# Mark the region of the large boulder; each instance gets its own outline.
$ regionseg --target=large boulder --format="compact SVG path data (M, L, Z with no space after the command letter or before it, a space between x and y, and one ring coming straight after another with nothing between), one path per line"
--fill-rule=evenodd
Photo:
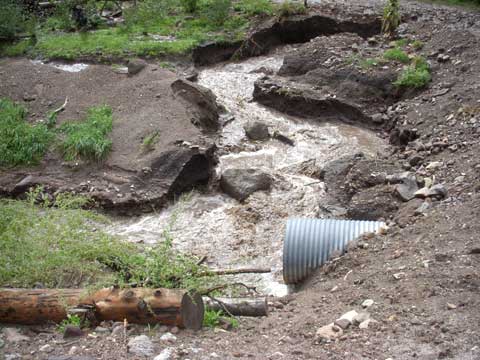
M255 169L227 169L222 175L220 182L221 189L227 194L239 201L243 201L256 191L269 190L272 184L272 178L267 174Z

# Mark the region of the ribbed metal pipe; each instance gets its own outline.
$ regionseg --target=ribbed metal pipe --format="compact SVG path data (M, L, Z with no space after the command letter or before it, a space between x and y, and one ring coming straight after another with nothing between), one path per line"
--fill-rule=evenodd
M364 233L375 232L385 225L383 222L371 221L342 220L330 219L310 219L294 218L287 221L286 233L284 242L283 263L283 276L286 284L294 284L303 280L317 268L325 263L335 251L340 251L343 255L348 243Z

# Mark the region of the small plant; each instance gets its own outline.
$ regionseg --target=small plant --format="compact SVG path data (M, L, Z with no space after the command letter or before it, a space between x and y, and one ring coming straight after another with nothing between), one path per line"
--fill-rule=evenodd
M379 64L379 60L370 58L366 58L368 59L364 59L360 60L359 64L362 69L368 69L376 66Z
M398 48L393 48L395 49L390 49L385 51L383 57L388 60L397 61L402 63L407 64L411 61L408 55L402 50Z
M384 9L382 25L382 31L385 36L392 38L395 36L397 28L400 25L401 19L399 8L399 0L387 0L387 3Z
M106 106L90 108L86 120L81 122L68 122L61 125L58 131L65 135L59 146L66 161L72 161L79 158L98 161L105 159L112 147L112 142L107 136L112 130L113 123L112 118L112 109Z
M154 131L154 132L145 137L142 143L142 146L143 150L147 152L150 151L154 150L156 141L158 140L159 132L160 131Z
M27 112L25 108L16 104L9 100L0 98L0 153L2 154L0 158L0 166L8 166L35 165L42 159L55 135L43 124L31 124L26 121Z
M411 45L413 49L417 50L421 50L423 48L424 44L423 42L419 40L415 40Z
M406 88L413 88L417 89L425 87L431 80L430 67L426 60L422 57L415 57L412 61L411 65L405 68L394 83L395 86Z
M204 318L203 325L206 327L210 328L214 328L219 325L220 321L222 317L222 311L218 310L219 311L215 311L210 309L206 309L204 314Z
M75 315L68 314L67 317L68 318L64 320L58 325L57 329L60 333L64 333L65 332L65 328L70 325L80 327L81 325L81 319L79 316Z
M293 2L289 0L284 0L280 5L278 9L278 13L279 17L286 17L294 15L303 14L305 14L307 11L306 7L302 4L298 4Z
M394 41L394 46L398 48L400 48L404 47L408 45L410 41L408 38L404 38Z

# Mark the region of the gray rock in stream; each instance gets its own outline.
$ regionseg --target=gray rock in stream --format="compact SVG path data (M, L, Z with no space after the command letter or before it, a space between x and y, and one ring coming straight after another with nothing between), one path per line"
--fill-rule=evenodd
M269 190L272 184L272 178L267 174L255 169L227 169L222 175L220 182L221 189L227 194L239 201L243 201L256 191Z
M247 137L252 140L265 140L269 138L270 136L269 132L268 127L265 123L257 121L249 123L248 124L244 126L244 129Z

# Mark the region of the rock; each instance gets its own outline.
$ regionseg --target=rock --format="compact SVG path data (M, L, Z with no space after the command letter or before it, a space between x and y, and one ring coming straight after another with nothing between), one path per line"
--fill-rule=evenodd
M160 337L160 340L166 342L170 342L172 343L176 341L177 339L177 337L169 332L168 332L164 334Z
M16 353L14 354L5 354L4 356L4 360L20 360L22 359L22 355Z
M174 334L178 334L180 331L181 330L177 327L175 326L170 329L170 333Z
M449 310L453 310L457 308L457 307L456 305L451 303L447 303L447 307Z
M445 54L439 54L437 57L437 61L440 63L444 63L449 61L450 60L450 56Z
M379 322L373 319L369 318L360 323L359 326L360 329L365 329L369 328L369 326L376 324Z
M383 117L384 116L380 113L377 113L371 116L372 120L375 124L380 124L384 122Z
M80 337L84 335L84 334L79 326L69 325L67 325L64 330L63 338L66 339L76 337Z
M103 334L110 333L110 329L100 326L97 326L94 331L95 332L99 334Z
M359 312L353 319L353 324L360 324L366 320L367 320L370 318L370 314L367 312Z
M291 139L288 137L282 134L277 131L275 131L273 135L273 139L274 138L279 141L290 146L295 146L295 142Z
M154 346L151 340L145 335L141 335L133 338L129 340L128 345L128 349L129 353L130 353L141 356L152 356L154 352Z
M341 319L345 319L349 321L351 323L353 323L354 319L358 314L359 313L355 310L352 310L344 314L339 318Z
M11 343L15 343L25 341L30 341L30 337L26 336L22 334L15 328L6 328L2 331L5 337L6 342Z
M334 323L333 323L326 325L318 329L316 333L316 337L322 339L330 341L335 339L338 338L343 335L343 330L339 327L334 325Z
M415 197L415 194L417 190L418 192L418 187L416 179L414 175L410 175L409 177L405 177L402 181L402 183L396 185L395 190L400 199L404 201L409 201Z
M414 212L415 215L422 215L426 213L431 207L431 202L429 201L424 201Z
M431 170L439 168L443 166L443 162L437 161L433 162L430 162L426 167L427 170Z
M133 60L129 60L127 64L128 72L129 75L135 75L141 72L147 65L146 61L145 61L141 59L131 59Z
M123 336L124 334L124 326L122 325L118 325L114 327L112 331L111 336L115 337L119 336Z
M423 156L417 154L410 157L408 161L411 166L415 166L420 165L423 161L424 160Z
M35 101L37 97L36 96L35 94L29 94L27 93L23 95L23 99L26 103L27 102Z
M363 301L362 306L363 308L367 308L372 306L374 303L375 302L371 299L365 299L367 300Z
M219 115L221 111L216 101L216 97L212 91L202 86L183 79L178 79L171 84L171 88L176 96L180 97L189 105L193 107L195 118L193 121L194 125L204 130L209 132L218 130L220 128Z
M335 320L334 324L344 330L348 328L349 327L351 323L348 319L342 318Z
M239 201L243 201L256 191L269 190L272 185L272 178L267 174L255 169L227 169L222 175L220 182L220 185L223 191Z
M41 352L49 353L53 351L54 349L50 344L46 344L42 346L39 349L40 353Z
M171 360L174 353L174 348L165 348L161 353L154 358L154 360Z
M437 185L434 185L430 188L425 187L415 192L415 197L422 198L435 197L433 198L441 199L446 197L448 192L447 191L444 185L440 184L435 184Z
M268 127L265 123L259 121L255 121L255 122L248 123L248 124L244 126L244 130L247 137L252 140L265 140L269 138L270 138Z

